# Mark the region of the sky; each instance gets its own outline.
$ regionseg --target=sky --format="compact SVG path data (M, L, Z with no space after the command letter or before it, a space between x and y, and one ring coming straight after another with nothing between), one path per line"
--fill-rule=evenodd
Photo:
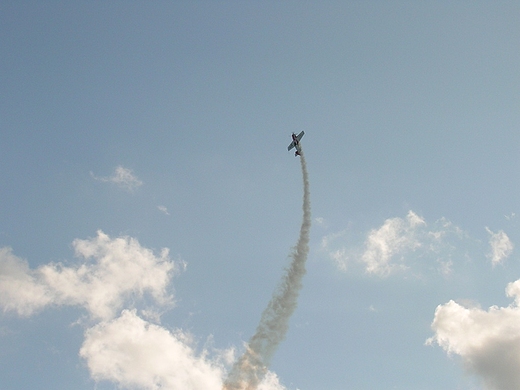
M306 131L301 142L308 168L312 225L303 284L285 336L275 352L259 390L364 389L379 390L505 390L520 388L520 236L517 170L520 166L520 4L515 1L190 1L124 2L4 1L0 3L0 385L1 389L221 389L234 362L243 354L285 272L302 223L302 175L299 159L286 150L293 132Z

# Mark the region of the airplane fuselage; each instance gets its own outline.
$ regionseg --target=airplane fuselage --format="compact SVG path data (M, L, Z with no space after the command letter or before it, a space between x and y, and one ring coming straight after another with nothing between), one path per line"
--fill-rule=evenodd
M292 133L292 141L290 145L288 146L288 150L290 150L293 148L295 148L296 149L295 156L299 156L301 152L300 141L304 134L303 130L302 132L301 132L297 135L294 133Z

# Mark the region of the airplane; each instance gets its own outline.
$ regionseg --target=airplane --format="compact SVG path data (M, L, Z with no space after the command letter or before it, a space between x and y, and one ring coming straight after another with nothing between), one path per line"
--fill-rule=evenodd
M299 143L304 134L304 131L302 131L297 135L294 133L292 133L292 137L293 141L291 143L288 147L288 151L294 148L296 149L295 153L295 157L300 155L301 149L300 150L300 145Z

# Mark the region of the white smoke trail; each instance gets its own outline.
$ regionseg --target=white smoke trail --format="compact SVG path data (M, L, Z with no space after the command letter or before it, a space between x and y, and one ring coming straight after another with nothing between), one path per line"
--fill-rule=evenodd
M309 240L311 224L310 196L308 174L304 154L300 151L300 158L303 177L303 218L298 241L291 254L292 260L271 300L262 314L260 322L255 333L250 340L245 352L236 362L223 386L223 390L255 390L266 373L271 360L280 342L284 339L288 329L288 323L291 316L296 309L298 297L302 286L302 279L306 272L305 265L309 250Z

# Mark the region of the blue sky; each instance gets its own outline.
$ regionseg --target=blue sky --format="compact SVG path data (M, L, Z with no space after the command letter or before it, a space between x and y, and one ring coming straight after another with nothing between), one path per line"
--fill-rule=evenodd
M299 162L287 149L291 132L306 131L302 142L309 170L313 224L304 285L286 337L274 357L262 390L299 389L511 389L520 386L520 326L520 286L518 203L516 199L520 116L520 7L517 2L405 2L293 2L109 2L74 3L56 2L3 2L0 6L0 302L0 382L2 389L156 389L217 389L256 328L262 312L279 282L301 224L302 183Z

